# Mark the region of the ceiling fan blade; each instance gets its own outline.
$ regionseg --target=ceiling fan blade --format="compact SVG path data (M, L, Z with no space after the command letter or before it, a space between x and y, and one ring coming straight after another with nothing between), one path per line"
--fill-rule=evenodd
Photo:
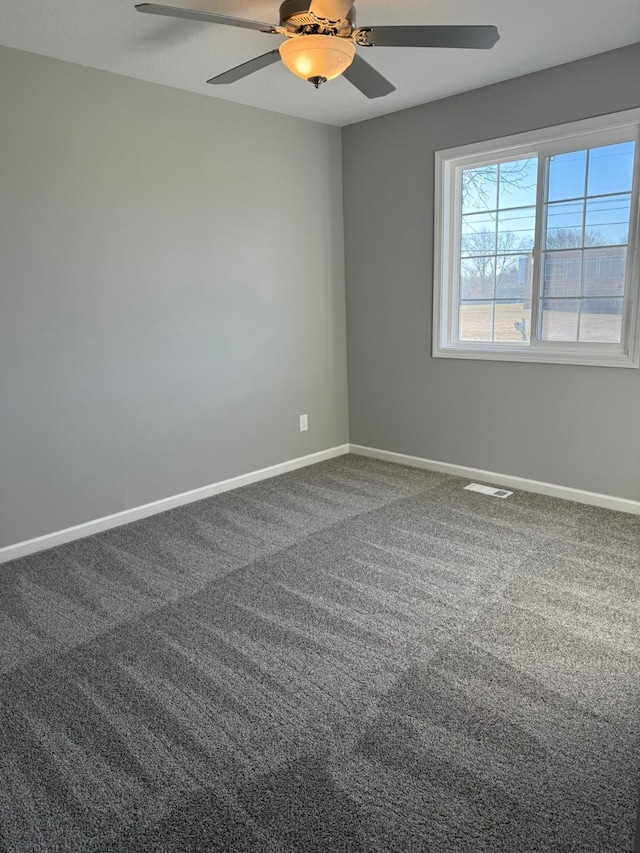
M312 14L319 18L334 21L341 20L346 18L353 5L354 0L312 0L309 10Z
M275 32L274 27L269 24L226 16L213 13L195 10L191 10L175 7L151 3L144 3L134 6L139 12L192 20L214 23L268 32Z
M276 49L248 61L208 80L207 83L216 85L233 83L280 60L280 55L278 50Z
M396 90L396 87L367 62L357 53L352 64L343 72L343 76L367 97L372 99L385 96Z
M366 40L371 46L446 48L468 48L487 49L492 47L500 38L497 27L481 25L479 26L388 26L359 28L357 32L365 34Z

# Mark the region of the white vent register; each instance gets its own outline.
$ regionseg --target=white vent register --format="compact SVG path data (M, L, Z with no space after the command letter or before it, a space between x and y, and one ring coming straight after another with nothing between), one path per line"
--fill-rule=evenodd
M474 483L472 483L464 487L467 490L476 492L500 498L506 498L513 494L513 491L510 491L502 489Z

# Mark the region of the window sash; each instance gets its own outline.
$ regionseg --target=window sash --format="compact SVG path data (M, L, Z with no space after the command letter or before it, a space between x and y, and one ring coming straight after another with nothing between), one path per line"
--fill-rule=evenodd
M637 281L638 263L638 174L640 162L639 109L499 140L436 153L436 225L434 293L434 356L498 358L517 360L552 361L637 367L640 357L638 304L640 295L631 283ZM543 259L554 251L543 248L548 188L549 158L556 155L623 142L632 140L636 143L624 293L621 343L541 341ZM536 157L538 167L532 286L530 341L460 341L460 265L462 232L462 172L467 169L511 162Z

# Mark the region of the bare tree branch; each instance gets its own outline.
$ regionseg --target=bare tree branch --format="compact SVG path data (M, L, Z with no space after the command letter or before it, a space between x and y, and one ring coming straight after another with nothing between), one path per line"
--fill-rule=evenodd
M531 189L535 186L535 182L530 180L530 166L534 161L529 159L522 161L518 161L496 165L464 170L462 176L462 199L463 207L471 206L475 209L493 210L497 208L497 187L499 182L501 188L521 189Z

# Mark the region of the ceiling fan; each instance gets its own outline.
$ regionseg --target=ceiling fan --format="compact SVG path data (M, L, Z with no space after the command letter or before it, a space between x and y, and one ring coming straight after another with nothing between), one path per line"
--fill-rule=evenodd
M496 26L400 26L356 27L356 11L352 0L283 0L279 12L279 25L274 25L208 12L149 3L136 4L136 9L141 12L245 28L286 37L279 47L206 81L215 85L233 83L280 60L295 75L312 83L316 88L341 74L368 98L378 98L395 91L395 87L356 52L356 46L366 47L478 48L489 49L499 40Z

